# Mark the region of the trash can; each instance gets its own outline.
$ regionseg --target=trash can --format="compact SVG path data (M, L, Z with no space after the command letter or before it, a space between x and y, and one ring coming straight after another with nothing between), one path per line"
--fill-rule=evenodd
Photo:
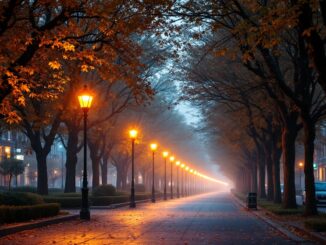
M257 209L257 193L253 192L249 192L247 198L247 208L250 209Z

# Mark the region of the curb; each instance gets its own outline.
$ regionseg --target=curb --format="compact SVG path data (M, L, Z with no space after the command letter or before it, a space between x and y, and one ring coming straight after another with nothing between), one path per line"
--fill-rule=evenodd
M274 222L258 213L254 212L252 212L253 214L261 219L282 233L287 236L291 239L296 242L306 242L308 241L296 235L287 229L285 228L280 224ZM302 228L292 224L285 224L290 227L291 227L307 236L312 238L312 239L317 241L321 243L322 244L326 244L326 238L319 234ZM238 204L246 208L246 207L245 203L241 200L239 200L236 196L232 195ZM264 209L260 207L261 210L265 210Z
M107 209L113 209L123 207L129 206L130 204L130 202L123 202L125 203L110 204L112 205L102 206L90 206L90 209L94 210ZM136 204L146 203L151 201L151 199L145 199L147 200L143 200L135 201Z
M36 228L39 228L48 225L56 224L67 221L73 220L79 218L79 214L75 214L73 215L69 215L61 217L58 217L46 220L32 222L32 223L18 225L16 226L4 228L0 228L0 237L1 237L19 232L21 231L28 230Z
M296 242L299 242L302 243L307 241L296 235L284 228L280 225L274 222L267 218L266 218L259 214L255 212L250 212L254 215L262 220L269 225L283 234L292 240ZM233 195L232 195L233 197L239 205L245 208L247 208L245 204L243 202Z

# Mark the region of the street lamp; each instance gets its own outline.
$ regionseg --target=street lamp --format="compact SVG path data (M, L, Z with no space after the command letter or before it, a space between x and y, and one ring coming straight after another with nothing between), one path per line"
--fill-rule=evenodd
M152 203L155 203L155 185L154 187L155 179L155 175L154 164L155 152L157 149L157 145L156 143L152 143L151 142L150 147L152 151L152 200L151 198Z
M194 170L192 169L189 170L189 171L191 175L189 175L189 194L193 194L193 181L192 180L193 176L192 175Z
M178 161L176 162L177 170L177 198L180 198L179 185L179 171L180 161Z
M171 171L170 176L170 198L173 199L173 174L172 170L173 170L172 168L174 160L175 160L174 156L170 157L170 167L171 165L170 173Z
M197 173L198 173L195 169L194 174L194 193L197 194Z
M164 171L164 200L167 200L167 189L166 191L167 184L166 186L167 182L166 173L167 164L166 160L169 154L167 151L164 151L163 154L165 170Z
M90 214L88 200L88 191L87 170L87 114L90 108L92 103L93 97L87 90L87 86L85 84L84 89L84 90L81 95L78 96L79 103L82 110L83 110L84 122L84 166L83 177L82 198L82 204L80 214L80 219L89 220L90 220Z
M181 196L183 197L185 193L184 192L184 171L181 172ZM182 163L180 166L182 171L183 170L184 170L185 166L186 165Z
M134 129L133 129L129 131L129 136L131 140L132 146L131 159L132 157L132 168L131 175L132 173L131 180L131 187L130 204L130 208L134 208L136 207L135 198L134 178L134 145L136 137L137 137L138 131Z
M185 195L188 196L189 195L189 191L188 186L189 188L188 181L188 177L187 172L189 171L189 167L187 165L185 168Z
M299 162L298 166L299 164L300 174L300 187L302 191L302 183L301 178L302 180L302 174L304 165L303 162Z

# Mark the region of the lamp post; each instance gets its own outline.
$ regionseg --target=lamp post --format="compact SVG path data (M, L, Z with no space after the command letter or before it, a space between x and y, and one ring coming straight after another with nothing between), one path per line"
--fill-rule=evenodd
M178 161L176 162L177 170L177 198L180 198L179 185L179 173L180 161Z
M152 151L152 200L151 198L152 203L155 203L156 199L155 201L155 173L154 164L155 152L157 149L157 145L156 143L152 143L151 142L150 147Z
M129 131L129 136L131 140L131 147L132 145L131 153L132 167L131 176L131 188L130 201L130 205L129 203L130 208L134 208L136 207L135 198L134 178L134 147L136 136L137 138L138 131L134 129L133 129Z
M61 151L61 187L63 191L64 188L64 160L63 151Z
M164 164L164 200L167 200L167 188L166 190L167 184L167 180L166 176L167 177L166 173L167 167L167 162L166 160L169 154L167 151L165 151L163 152Z
M188 181L188 177L187 172L189 171L189 167L187 165L185 168L185 196L188 196L189 195L189 191L188 186L189 188Z
M194 174L194 193L197 194L197 173L198 173L195 169Z
M193 175L192 175L194 171L195 170L191 169L188 171L190 172L189 179L189 194L193 194L193 180L192 182L193 178Z
M299 179L300 185L301 191L302 189L302 183L301 178L302 180L302 174L304 165L303 162L299 162L300 176L300 181Z
M173 174L172 170L173 172L172 166L175 159L175 157L173 156L171 157L170 158L170 198L173 199Z
M83 170L84 168L83 175L82 197L82 201L80 215L80 219L86 220L90 220L90 214L88 200L88 191L87 170L87 114L91 106L93 98L87 90L87 86L85 84L84 89L84 90L81 95L78 96L79 103L82 110L83 110L84 124L84 163Z
M180 166L182 171L181 174L181 195L183 198L185 193L184 192L184 171L183 171L185 167L185 164L182 163Z

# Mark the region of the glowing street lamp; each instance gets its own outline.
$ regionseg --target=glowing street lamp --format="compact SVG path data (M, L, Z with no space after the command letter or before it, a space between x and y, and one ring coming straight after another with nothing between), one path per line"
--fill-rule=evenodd
M150 147L152 151L152 200L151 198L152 203L155 203L156 199L155 201L155 184L154 186L155 180L155 175L154 164L155 152L157 149L157 145L156 143L152 143L151 142Z
M82 195L82 202L80 214L80 219L86 220L90 220L90 215L88 199L88 190L87 169L87 114L92 104L93 98L93 97L89 92L86 85L85 84L84 89L84 90L81 95L78 96L80 107L83 111L84 117L84 162L83 170L84 168L83 174Z
M179 173L180 161L178 161L176 162L177 170L177 198L180 198L179 187Z
M129 203L130 208L134 208L136 207L135 198L134 178L134 147L135 141L137 137L138 133L138 131L134 129L133 129L129 131L129 136L131 140L132 148L131 157L132 161L131 182L131 190L130 201L130 205Z
M167 188L166 190L167 184L166 172L167 164L166 160L169 154L167 151L164 151L162 155L163 155L164 161L164 200L167 200Z
M171 157L170 158L170 198L173 199L173 163L175 159L175 157L173 156Z

